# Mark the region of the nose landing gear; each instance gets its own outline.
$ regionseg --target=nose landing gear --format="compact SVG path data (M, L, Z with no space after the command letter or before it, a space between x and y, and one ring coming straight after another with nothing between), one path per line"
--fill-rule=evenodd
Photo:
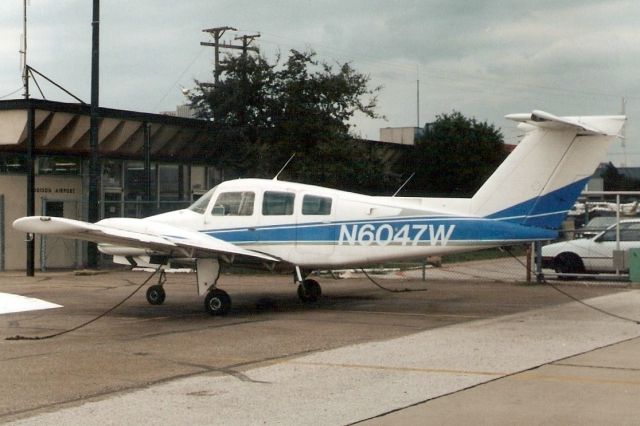
M146 293L146 297L149 304L154 305L160 305L164 303L166 296L163 286L166 281L166 274L164 270L160 268L160 274L158 280L158 284L149 287Z

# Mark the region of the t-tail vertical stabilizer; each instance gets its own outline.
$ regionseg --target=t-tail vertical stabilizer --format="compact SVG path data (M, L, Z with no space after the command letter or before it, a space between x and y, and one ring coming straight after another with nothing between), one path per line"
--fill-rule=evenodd
M599 164L604 158L611 143L618 137L627 117L621 116L558 117L541 111L534 111L529 114L512 114L505 117L520 123L518 127L526 132L523 139L509 156L481 187L471 200L471 212L475 215L532 226L557 229Z

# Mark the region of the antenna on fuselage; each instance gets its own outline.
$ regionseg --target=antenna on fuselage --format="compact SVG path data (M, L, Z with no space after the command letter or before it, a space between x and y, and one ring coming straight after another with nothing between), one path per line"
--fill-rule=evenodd
M296 154L294 152L292 155L287 161L277 174L275 175L273 179L274 181L278 180L278 176L283 172L291 161L292 161Z
M415 174L415 172L411 174L408 179L405 180L405 181L392 196L393 197L395 197L414 176Z

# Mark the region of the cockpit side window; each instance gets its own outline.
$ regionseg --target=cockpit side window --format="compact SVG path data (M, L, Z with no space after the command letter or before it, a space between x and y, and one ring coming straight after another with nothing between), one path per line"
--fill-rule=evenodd
M266 216L281 215L292 215L293 211L295 195L294 193L283 192L265 191L263 199L262 214Z
M212 215L221 216L251 216L253 213L255 196L255 192L226 192L219 195L215 203L211 212Z
M199 199L198 199L190 206L187 208L190 210L203 215L205 211L214 192L213 189L202 195Z
M302 215L330 215L331 213L332 199L328 197L317 196L313 195L305 195L303 199L302 210Z

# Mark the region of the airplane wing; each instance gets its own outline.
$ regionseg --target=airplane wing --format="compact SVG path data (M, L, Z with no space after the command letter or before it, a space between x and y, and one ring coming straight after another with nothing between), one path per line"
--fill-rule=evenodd
M146 219L118 218L105 219L94 224L86 222L65 218L42 216L30 216L17 219L12 223L15 229L23 232L53 235L65 238L78 239L100 243L105 243L122 246L147 249L173 257L197 258L202 257L212 257L218 255L234 258L238 256L255 261L280 262L277 258L258 252L241 248L235 245L197 231L193 231Z

